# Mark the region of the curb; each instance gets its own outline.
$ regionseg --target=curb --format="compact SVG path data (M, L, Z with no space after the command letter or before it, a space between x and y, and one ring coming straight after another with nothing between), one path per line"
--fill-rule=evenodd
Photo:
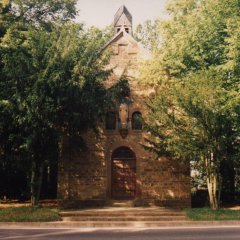
M8 229L21 228L25 229L36 228L63 228L85 228L108 229L117 229L150 228L155 228L155 229L159 228L170 227L174 228L181 227L190 227L188 228L195 227L219 227L223 226L240 227L240 221L231 220L229 221L195 221L171 222L163 222L159 223L155 222L132 222L127 225L129 226L122 226L119 224L115 226L113 222L113 224L104 222L85 224L81 222L39 222L0 222L0 229Z

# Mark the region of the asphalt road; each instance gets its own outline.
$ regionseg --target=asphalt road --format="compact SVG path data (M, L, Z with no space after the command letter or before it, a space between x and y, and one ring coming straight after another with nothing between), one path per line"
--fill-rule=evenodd
M74 228L76 229L0 229L0 239L3 240L11 239L40 240L54 240L52 239L61 240L83 239L86 240L116 240L120 239L129 240L193 240L240 240L240 227L226 227L223 226L219 227L209 227L175 228L147 229L136 229L114 230L80 229Z

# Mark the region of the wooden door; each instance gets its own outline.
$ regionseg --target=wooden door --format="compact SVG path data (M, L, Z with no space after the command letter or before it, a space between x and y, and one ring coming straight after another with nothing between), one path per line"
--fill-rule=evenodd
M136 160L135 155L130 149L126 148L122 148L117 150L119 151L113 154L112 161L112 198L115 199L131 199L135 198L136 194Z

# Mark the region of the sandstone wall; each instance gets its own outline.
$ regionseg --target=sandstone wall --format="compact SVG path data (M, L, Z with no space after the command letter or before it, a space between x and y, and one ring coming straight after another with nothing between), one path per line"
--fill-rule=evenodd
M170 159L159 158L146 150L141 146L145 144L144 139L148 135L142 131L129 129L128 134L126 138L122 138L118 129L114 130L106 130L100 124L99 129L100 135L97 137L90 131L84 135L85 140L87 144L85 151L79 151L76 146L69 143L67 136L64 141L62 155L59 165L59 170L58 191L60 203L65 206L102 205L108 204L111 199L111 158L113 151L119 147L125 146L130 148L136 155L136 167L137 183L136 202L139 204L155 204L163 206L172 206L185 207L190 206L190 174L188 164L183 165ZM109 87L116 83L121 76L128 77L131 89L131 103L129 106L130 123L133 112L138 111L142 113L143 118L147 118L148 113L144 103L147 97L155 91L152 89L143 89L139 86L138 79L140 60L143 57L139 46L133 38L125 33L121 33L106 47L111 49L113 54L110 61L108 68L114 69L113 73L106 82L106 87Z

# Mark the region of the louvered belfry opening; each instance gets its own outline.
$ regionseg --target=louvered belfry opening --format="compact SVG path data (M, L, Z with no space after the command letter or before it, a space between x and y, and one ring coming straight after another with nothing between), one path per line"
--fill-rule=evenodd
M129 199L134 199L136 195L136 159L135 154L130 148L126 147L120 147L113 152L112 157L112 199L120 200Z

